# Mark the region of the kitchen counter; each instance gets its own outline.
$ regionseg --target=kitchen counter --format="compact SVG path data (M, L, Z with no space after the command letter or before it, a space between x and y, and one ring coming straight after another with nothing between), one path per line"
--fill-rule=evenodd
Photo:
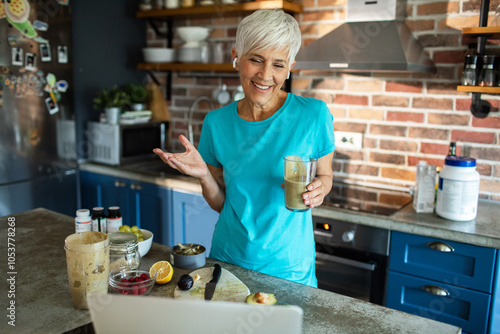
M15 328L7 323L12 320L4 316L0 326L0 333L61 333L87 325L91 322L89 311L74 309L68 285L64 245L65 237L74 232L74 218L44 209L36 209L6 217L0 218L0 234L5 238L0 244L0 249L4 259L1 265L1 272L11 280L9 284L3 282L2 305L8 305L14 301L15 311L8 311L4 306L4 315L15 315ZM362 332L391 333L461 333L459 328L449 325L322 290L291 282L221 262L222 267L230 271L249 287L252 293L261 291L275 292L280 302L300 306L304 311L303 333L358 333ZM156 261L169 259L170 248L154 242L151 251L142 259L140 268L147 269ZM189 270L174 269L174 275L171 283L154 286L150 295L160 297L171 298L178 278ZM206 266L213 266L214 261L208 258Z
M413 209L411 203L392 215L386 216L360 212L323 205L312 210L313 215L340 220L397 231L439 238L481 246L500 249L500 219L497 214L500 210L500 202L479 200L478 213L476 220L460 222L440 218L434 213L416 213ZM176 174L159 160L156 161L136 164L123 167L115 167L92 163L84 163L79 166L81 170L140 181L185 191L202 192L198 181L192 177Z

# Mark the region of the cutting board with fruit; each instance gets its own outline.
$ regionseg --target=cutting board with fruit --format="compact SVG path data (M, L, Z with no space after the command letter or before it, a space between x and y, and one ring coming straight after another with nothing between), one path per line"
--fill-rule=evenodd
M246 297L250 294L248 287L229 271L223 268L222 269L221 276L215 290L212 301L246 302ZM213 267L201 268L190 273L190 276L194 278L199 274L199 279L195 280L191 289L184 291L177 286L174 291L174 298L179 299L204 300L205 286L212 278Z

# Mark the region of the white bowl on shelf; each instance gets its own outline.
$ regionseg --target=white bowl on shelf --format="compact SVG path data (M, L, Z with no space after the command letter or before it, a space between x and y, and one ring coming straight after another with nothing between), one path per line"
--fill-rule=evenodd
M152 47L148 48L144 48L142 49L145 62L156 63L172 62L175 61L175 49L171 48L157 48Z
M208 38L213 28L202 27L198 26L193 26L191 27L178 27L176 30L179 37L185 42L186 42L185 46L198 47L200 42Z

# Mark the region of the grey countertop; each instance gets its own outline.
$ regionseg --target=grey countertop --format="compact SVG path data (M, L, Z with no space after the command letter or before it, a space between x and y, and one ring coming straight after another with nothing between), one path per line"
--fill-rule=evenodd
M8 312L4 306L4 317L0 324L0 333L62 333L91 323L89 311L74 309L68 285L64 245L64 238L74 232L74 218L41 208L5 217L0 218L0 233L5 239L0 245L0 252L5 259L1 262L1 270L4 276L9 275L14 278L13 284L3 283L1 295L3 306L15 300L15 327L8 325ZM313 288L228 264L222 263L223 267L231 272L249 287L251 292L266 291L276 293L280 302L300 306L304 311L303 333L461 333L460 328L380 306L330 292ZM151 250L141 261L141 268L147 269L156 261L169 259L170 248L154 242ZM172 281L165 285L154 285L151 295L161 297L172 298L175 283L181 275L190 271L174 268L174 275ZM7 267L7 252L11 253L13 267ZM208 258L206 266L212 266L214 262ZM8 291L14 291L14 296L8 297Z
M390 230L440 238L481 246L500 249L500 202L479 200L478 214L475 220L459 222L440 218L436 214L422 213L417 214L410 205L390 216L365 213L325 206L313 209L313 215L378 227ZM201 187L196 179L186 176L175 174L159 160L155 162L141 163L124 167L115 167L92 163L84 163L79 166L81 170L104 174L117 177L121 177L143 182L151 183L166 187L183 191L201 192Z

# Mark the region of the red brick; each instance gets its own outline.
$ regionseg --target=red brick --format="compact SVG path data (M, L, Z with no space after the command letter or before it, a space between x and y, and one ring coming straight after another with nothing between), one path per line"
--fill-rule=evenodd
M418 41L422 47L426 48L433 47L458 47L462 45L460 42L460 35L445 34L437 35L432 31L427 34L421 35L418 36ZM424 30L434 30L434 21L431 21L432 27L431 29L426 29Z
M500 164L498 164L493 166L493 176L497 178L500 178Z
M491 176L492 174L493 168L491 165L487 164L479 164L479 162L476 166L476 169L480 175L487 176Z
M433 61L436 63L443 63L447 64L452 63L462 64L465 58L465 51L435 51L433 55Z
M417 93L421 93L422 91L422 83L417 83L399 82L387 81L386 84L386 91L389 92L400 92Z
M334 98L334 103L340 104L361 105L365 106L368 105L368 97L364 96L355 95L341 94L336 94Z
M376 120L383 121L384 117L384 112L381 110L367 109L351 108L348 113L348 117L352 119Z
M405 164L405 158L403 155L393 154L389 154L373 152L370 152L369 157L369 161L374 162L386 163L390 164L403 165Z
M436 109L447 110L451 110L453 105L453 103L451 99L443 99L445 98L440 99L430 98L421 97L417 97L413 99L412 107L415 108Z
M377 146L377 141L376 139L368 138L365 135L363 138L363 148L367 149L368 148L376 148Z
M313 80L312 84L312 88L315 89L323 89L336 90L340 90L344 89L344 80L341 78L324 78L320 79L317 79Z
M415 171L410 170L401 168L382 167L381 172L381 176L387 178L402 180L409 181L414 181L415 179Z
M413 156L408 156L408 166L415 166L417 165L419 161L427 161L428 164L434 165L440 168L442 168L444 165L444 155L442 159L429 158L425 157Z
M471 103L471 99L469 98L465 99L456 99L456 106L455 108L457 111L468 110L466 111L470 110Z
M334 121L334 129L337 131L357 132L361 133L365 133L366 131L367 125L363 123L343 122L338 122Z
M500 156L500 148L497 146L493 147L471 147L470 152L470 156L477 159L485 160L498 161Z
M435 21L433 20L415 19L417 20L406 20L405 23L412 32L423 31L434 30L435 28Z
M370 132L368 132L372 135L384 135L397 136L404 137L406 134L407 128L404 126L398 126L384 125L372 124L370 127Z
M461 125L466 126L469 124L470 116L468 115L452 114L430 113L428 115L428 122L429 124L452 125Z
M372 105L375 106L381 106L402 107L408 107L409 105L409 99L405 97L401 97L382 95L374 95L372 98Z
M396 151L412 152L416 152L417 148L417 144L416 142L412 142L397 140L380 140L380 148L382 149Z
M389 121L409 122L422 123L424 120L424 114L422 113L404 112L388 111L387 113L386 120Z
M427 86L427 93L430 94L447 94L445 95L454 94L456 95L463 94L463 92L457 92L457 87L456 83L448 83L450 84L442 83L428 83ZM462 66L459 67L462 68Z
M334 19L334 16L332 11L309 11L302 13L301 18L302 16L302 22L313 21L329 21Z
M453 14L458 12L458 2L451 2L445 1L447 2L434 2L427 4L417 5L417 15L420 16L440 14L448 14L453 13Z
M449 131L447 130L437 129L427 128L409 127L408 137L415 138L423 138L441 140L445 140L447 139L449 135Z
M480 191L483 192L500 193L500 180L484 179L483 177L480 182Z
M491 128L500 129L500 117L496 116L489 116L485 118L479 118L473 117L472 122L472 126L477 127Z
M476 143L491 144L495 144L495 133L487 132L478 132L459 130L452 130L451 135L451 140L454 141L471 142Z
M374 166L370 166L363 164L358 164L346 163L344 166L344 172L349 174L358 175L362 175L377 176L379 171L379 168Z
M365 156L363 151L354 151L347 149L342 148L340 149L336 149L335 152L335 160L359 161L363 161Z
M449 145L438 144L425 142L422 142L420 148L420 152L426 154L439 154L444 156L448 154L449 146Z

